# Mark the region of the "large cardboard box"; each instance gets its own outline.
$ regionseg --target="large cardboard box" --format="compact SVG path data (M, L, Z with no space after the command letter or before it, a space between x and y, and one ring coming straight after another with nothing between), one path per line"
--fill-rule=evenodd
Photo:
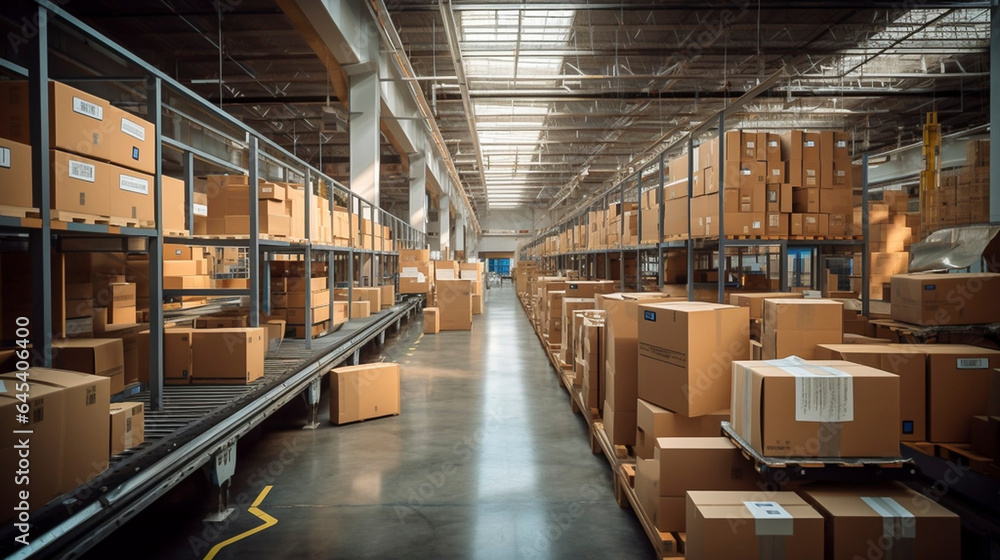
M904 441L927 441L926 408L927 402L925 354L914 349L914 345L903 345L892 347L885 344L824 344L817 347L817 358L821 360L843 360L883 370L899 376L900 396L900 416L898 424L900 439Z
M431 291L433 284L433 266L429 263L410 261L401 261L400 266L401 270L399 276L399 292L402 294L425 294Z
M805 359L816 359L816 344L841 344L843 335L843 304L837 301L824 299L765 299L763 307L764 313L761 338L762 348L762 356L765 360L795 356Z
M744 457L739 449L725 437L667 437L656 439L653 460L637 460L636 486L638 495L641 477L644 495L658 497L658 515L654 522L661 531L685 531L685 494L690 491L752 490L757 488L759 478L752 464Z
M34 207L32 191L32 165L31 146L0 137L0 184L4 185L4 189L0 189L0 205L28 208Z
M424 326L423 330L424 334L437 334L441 331L440 324L440 310L436 307L427 307L423 309Z
M762 292L758 293L732 293L730 296L730 304L734 306L745 307L749 308L750 319L763 319L763 303L765 299L782 298L802 298L804 294L792 292Z
M114 165L108 165L109 179L109 186L110 216L135 221L140 225L153 225L155 221L154 202L156 195L154 177L149 175Z
M439 260L433 262L435 274L434 276L435 280L439 280L460 279L459 261L451 260Z
M124 391L124 360L123 341L118 338L110 338L90 339L76 338L76 339L52 340L53 356L53 364L55 368L85 373L109 378L109 389L112 394Z
M969 442L971 438L971 420L973 416L988 414L989 407L990 379L992 371L1000 367L1000 351L965 345L938 344L894 345L890 346L921 353L926 356L927 387L927 440L933 442Z
M107 378L79 372L53 369L33 368L29 372L30 387L28 425L16 422L17 407L21 402L17 385L20 381L15 372L0 375L4 387L0 389L0 409L4 414L0 422L5 434L13 434L13 430L29 430L31 467L29 479L25 485L18 485L14 477L18 462L17 440L6 436L0 446L0 462L11 474L11 483L2 485L0 500L4 508L0 518L7 519L19 502L14 491L29 490L28 510L36 510L54 498L85 483L105 470L109 461L110 399L110 383Z
M190 384L193 372L193 361L191 343L191 333L193 329L177 327L164 328L163 359L164 385L185 385ZM142 331L138 337L138 355L139 381L149 384L149 373L149 331Z
M961 522L958 516L927 497L895 484L864 486L828 485L810 485L797 492L825 517L825 553L822 557L828 560L853 560L857 558L909 558L915 560L939 560L945 558L961 558Z
M596 300L592 298L574 297L565 296L562 301L562 308L559 312L562 317L562 327L560 343L561 345L560 355L563 362L571 365L575 351L573 343L574 333L572 329L573 314L577 311L596 309Z
M638 307L638 397L683 415L691 417L707 415L729 407L731 365L733 361L749 359L750 353L749 328L749 312L747 308L700 302L644 303Z
M899 453L899 376L867 366L841 361L810 361L790 359L784 361L734 362L732 370L732 428L761 455L772 457L897 457Z
M891 315L894 320L922 325L956 325L1000 322L1000 274L986 273L960 273L944 274L916 273L896 275L891 278Z
M391 284L387 285L379 286L380 292L380 309L387 309L391 307L395 304L395 286Z
M110 454L114 456L139 445L144 442L144 411L142 402L117 402L110 405Z
M437 306L440 310L440 327L442 331L455 330L471 330L473 313L472 308L472 281L457 279L459 280L436 280L436 298Z
M824 517L793 492L758 492L694 491L688 493L686 499L686 523L687 533L685 558L689 560L729 560L737 558L749 560L767 560L777 558L788 560L817 560L824 557Z
M611 280L599 280L595 281L571 281L566 284L565 291L565 298L593 298L598 294L604 294L611 293L615 290L617 283Z
M341 424L390 415L397 415L401 412L400 399L400 364L385 362L379 363L336 368L330 371L330 421L334 424Z
M192 359L196 374L192 376L192 384L246 384L254 381L263 376L265 354L267 346L266 329L259 327L211 329L194 329L191 334Z
M110 216L111 202L110 196L111 168L108 164L78 155L52 150L50 154L51 192L50 206L53 210L71 213L79 213L103 217Z
M728 411L691 418L664 409L639 398L636 422L637 426L635 444L634 449L637 457L645 459L652 459L654 455L655 439L663 437L712 437L721 435L721 422L730 420Z

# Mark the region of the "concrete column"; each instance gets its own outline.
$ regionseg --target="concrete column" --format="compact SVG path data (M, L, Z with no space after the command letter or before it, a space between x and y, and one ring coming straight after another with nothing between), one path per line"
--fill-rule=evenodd
M373 70L350 75L350 114L349 125L350 147L350 189L361 197L375 204L379 204L380 132L379 114L380 104L378 72Z
M426 156L421 154L410 158L409 177L410 182L409 189L409 225L421 232L427 233L427 196L426 191L427 177Z
M459 214L456 218L455 223L456 221L455 246L454 244L455 251L465 251L466 223L466 218L463 214Z
M990 126L990 154L993 164L990 168L990 223L995 224L1000 223L1000 164L995 163L1000 161L1000 102L991 96L990 107L990 123L997 122L997 127ZM1000 6L994 3L991 13L990 74L991 90L1000 91Z
M446 196L441 196L439 200L440 250L443 258L447 255L449 255L449 251L452 247L451 239L450 206L450 199Z

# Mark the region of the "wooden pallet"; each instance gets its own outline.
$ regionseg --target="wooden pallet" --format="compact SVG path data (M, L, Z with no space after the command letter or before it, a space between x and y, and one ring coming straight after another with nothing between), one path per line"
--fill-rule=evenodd
M111 217L69 212L57 210L50 210L50 219L57 222L72 223L80 223L92 225L99 225L112 226L117 224L111 223ZM41 218L41 214L37 211L27 217Z
M164 230L162 234L166 237L176 237L185 238L190 237L190 232L187 230Z
M245 234L201 234L194 237L201 240L250 241L250 236ZM258 239L262 240L281 241L287 241L290 239L283 236L279 236L267 234L259 234Z
M37 218L41 216L37 208L27 208L14 206L0 205L0 216L3 216L19 218Z
M1000 473L1000 467L993 463L993 459L974 453L971 448L971 444L961 443L955 443L945 444L940 443L936 444L931 444L934 448L934 455L940 458L961 466L967 467L972 471L998 478L997 474Z
M620 507L631 506L659 558L683 558L685 549L686 537L685 533L677 532L662 532L657 528L648 514L643 510L636 494L634 486L635 476L635 464L622 464L614 471L615 497Z

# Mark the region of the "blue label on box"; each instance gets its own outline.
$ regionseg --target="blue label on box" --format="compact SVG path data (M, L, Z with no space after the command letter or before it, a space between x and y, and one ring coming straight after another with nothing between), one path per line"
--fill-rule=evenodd
M139 148L137 147L133 147L132 152L132 159L137 160L139 160Z
M936 285L932 284L931 284L924 286L924 290L927 291L931 291L936 290Z
M644 310L644 319L648 321L652 321L655 322L656 320L656 314L654 311L650 311L646 310L645 312Z
M902 430L903 434L914 434L914 421L903 421Z

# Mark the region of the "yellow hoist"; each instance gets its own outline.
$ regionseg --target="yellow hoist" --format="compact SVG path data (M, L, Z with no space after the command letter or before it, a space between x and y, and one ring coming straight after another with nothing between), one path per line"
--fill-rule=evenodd
M924 222L937 223L940 210L937 205L937 193L940 186L941 152L941 129L936 112L928 112L923 127L923 158L925 166L920 175L920 211Z

